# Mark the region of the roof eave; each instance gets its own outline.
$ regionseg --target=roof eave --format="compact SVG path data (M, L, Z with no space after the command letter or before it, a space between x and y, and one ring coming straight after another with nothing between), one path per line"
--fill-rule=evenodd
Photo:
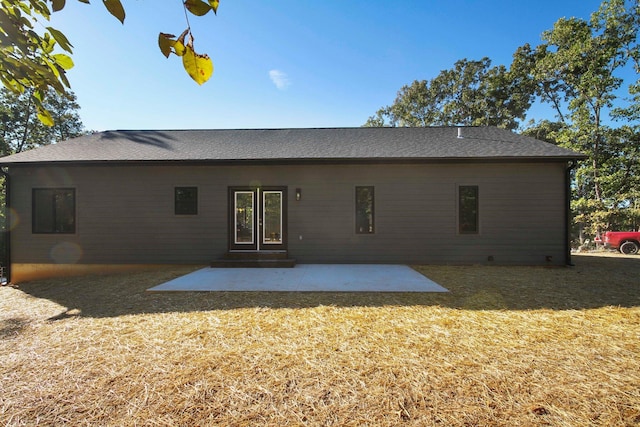
M173 165L177 164L224 165L253 165L276 164L381 164L400 163L405 164L416 163L526 163L564 162L587 159L586 155L577 154L564 156L510 156L466 157L407 157L329 158L288 158L256 159L135 159L93 160L89 159L83 160L68 160L0 162L0 167L33 166L104 166L127 165Z

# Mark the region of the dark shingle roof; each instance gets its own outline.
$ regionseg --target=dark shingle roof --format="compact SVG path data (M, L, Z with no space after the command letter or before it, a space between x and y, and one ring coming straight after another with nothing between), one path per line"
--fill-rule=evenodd
M207 130L107 131L83 136L66 141L5 157L0 159L0 165L48 163L141 162L186 161L219 162L244 161L268 162L287 161L297 162L312 161L384 161L417 160L529 160L537 159L564 160L583 158L581 154L506 130L490 127L460 127L463 138L458 138L458 127L429 127L425 128L342 128Z

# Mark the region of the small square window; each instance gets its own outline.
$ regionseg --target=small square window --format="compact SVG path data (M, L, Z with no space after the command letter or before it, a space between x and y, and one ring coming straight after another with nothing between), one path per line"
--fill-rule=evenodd
M32 189L32 233L50 233L71 234L75 233L76 212L75 211L75 189L69 188L46 188L44 189Z
M374 234L374 186L364 186L362 187L356 187L356 234Z
M197 187L175 187L175 215L198 215L198 194Z

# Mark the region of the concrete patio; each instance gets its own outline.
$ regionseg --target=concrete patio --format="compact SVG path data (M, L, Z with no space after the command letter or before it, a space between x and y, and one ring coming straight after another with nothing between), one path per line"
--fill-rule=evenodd
M301 264L291 268L204 268L154 287L147 290L152 292L167 291L171 292L182 291L250 291L273 292L277 291L288 292L447 292L449 291L406 265L329 265Z

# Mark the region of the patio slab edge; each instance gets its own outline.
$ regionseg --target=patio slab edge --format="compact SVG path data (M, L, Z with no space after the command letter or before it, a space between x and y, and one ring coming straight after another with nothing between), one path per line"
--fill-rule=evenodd
M292 268L271 268L267 269L249 268L204 268L148 289L151 292L321 292L448 292L448 290L406 265L320 264L299 264Z

